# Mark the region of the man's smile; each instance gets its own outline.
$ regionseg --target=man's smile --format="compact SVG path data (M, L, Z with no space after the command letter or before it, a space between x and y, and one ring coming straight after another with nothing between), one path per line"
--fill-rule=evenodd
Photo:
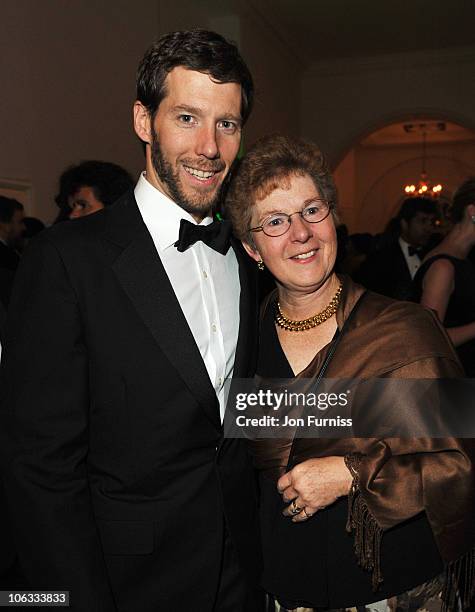
M183 165L184 170L189 174L194 177L202 181L208 181L216 175L220 170L214 171L208 171L196 169L189 166Z

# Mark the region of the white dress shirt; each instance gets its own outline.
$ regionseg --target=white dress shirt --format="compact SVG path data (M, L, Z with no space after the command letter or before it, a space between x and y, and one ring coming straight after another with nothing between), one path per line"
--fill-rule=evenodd
M179 252L174 245L178 238L181 218L196 224L192 216L148 182L144 172L140 177L135 188L135 197L143 220L152 238L159 256L171 283L176 296L202 357L219 402L221 419L223 419L225 406L224 384L226 379L232 378L239 325L239 309L240 289L238 263L232 247L224 256L200 241L196 243L183 252ZM212 217L207 217L200 224L207 225L212 222Z
M409 255L409 249L410 245L403 239L399 236L399 244L402 251L412 279L414 278L417 271L420 266L421 262L419 255L415 254Z

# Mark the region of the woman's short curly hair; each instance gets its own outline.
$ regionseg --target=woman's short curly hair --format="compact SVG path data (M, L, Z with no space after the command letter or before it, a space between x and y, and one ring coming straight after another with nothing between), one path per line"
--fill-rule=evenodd
M319 148L312 142L279 135L271 135L259 139L239 163L230 183L225 202L225 214L232 222L235 236L239 239L252 244L251 236L249 231L253 208L257 202L265 198L276 188L288 188L290 177L308 175L313 181L321 196L332 205L333 212L336 206L337 194L334 182L323 155Z

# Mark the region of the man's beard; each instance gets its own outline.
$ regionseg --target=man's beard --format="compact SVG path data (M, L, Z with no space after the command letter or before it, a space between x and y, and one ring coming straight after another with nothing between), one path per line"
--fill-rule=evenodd
M208 216L210 212L216 208L220 200L223 187L225 181L221 184L215 192L201 195L197 192L195 197L186 196L182 189L178 176L178 169L175 173L170 163L165 159L155 130L152 130L151 155L152 165L160 180L167 187L168 195L172 198L174 202L191 215L199 215ZM209 161L203 169L200 162L190 161L189 165L196 168L208 171L220 171L224 169L224 164L221 160Z

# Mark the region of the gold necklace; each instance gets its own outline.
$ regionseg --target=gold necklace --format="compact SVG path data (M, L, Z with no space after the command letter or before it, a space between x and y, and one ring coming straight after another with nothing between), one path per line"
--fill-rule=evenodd
M334 315L338 307L340 300L343 285L340 284L339 288L326 308L315 315L303 320L293 320L286 317L282 312L280 304L277 300L275 303L275 311L274 315L275 323L285 330L298 332L311 329L323 323Z

